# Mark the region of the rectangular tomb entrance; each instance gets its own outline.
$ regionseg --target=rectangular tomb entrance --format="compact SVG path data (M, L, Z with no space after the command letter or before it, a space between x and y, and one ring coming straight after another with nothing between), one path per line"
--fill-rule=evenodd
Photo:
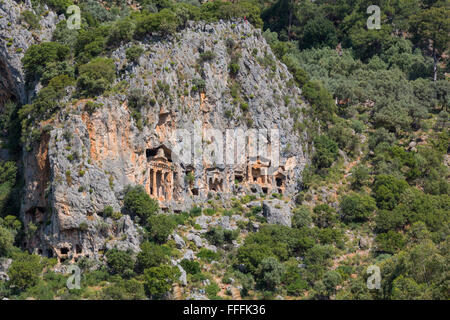
M170 150L164 147L160 147L156 149L148 149L146 152L150 167L149 173L150 179L150 195L157 199L161 201L168 201L172 200L173 195L174 181L174 174Z

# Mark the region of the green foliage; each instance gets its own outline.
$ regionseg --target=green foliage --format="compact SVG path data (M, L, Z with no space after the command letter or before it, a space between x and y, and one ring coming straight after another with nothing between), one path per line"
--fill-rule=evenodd
M211 262L215 260L217 261L220 259L221 255L218 253L211 250L205 249L206 248L201 248L197 254L197 257L202 260L204 260L210 263Z
M405 243L405 240L403 235L394 231L391 230L386 233L379 234L376 238L375 241L377 246L377 250L382 252L389 253L395 253L399 250L404 247Z
M61 14L65 14L68 7L69 6L73 4L73 0L33 0L32 2L35 4L47 5L47 6L55 11L58 15Z
M318 169L329 168L332 164L338 157L338 147L337 143L326 135L321 135L314 139L315 152L313 156L313 163Z
M101 297L104 300L143 300L146 298L145 293L144 285L136 279L131 279L127 280L120 280L115 282L109 286L108 286L103 289L102 288Z
M201 207L195 206L193 207L192 207L189 213L191 217L196 217L201 215L202 211Z
M22 60L22 62L25 72L26 80L29 82L34 80L42 75L45 69L50 63L55 62L60 62L65 60L69 57L70 53L70 49L66 46L58 43L52 42L44 42L38 45L31 45L26 52Z
M220 289L216 282L214 280L212 283L207 286L206 285L205 292L206 294L209 299L215 299L217 298L217 294L220 290Z
M276 225L268 225L262 227L258 232L250 234L245 240L244 244L240 247L238 249L237 257L239 262L245 265L250 272L254 273L263 259L270 256L278 258L278 260L282 262L287 260L291 256L299 255L305 252L305 250L313 246L314 241L311 237L307 228L297 229Z
M370 195L366 194L355 193L351 193L343 197L340 202L340 206L342 211L342 220L347 223L352 222L363 222L367 220L376 208L376 203L374 199Z
M111 85L115 78L115 66L112 60L107 58L96 58L89 62L89 63L79 66L79 75L77 83L77 87L81 95L89 97L98 95L102 94L105 90L109 89Z
M180 263L181 267L189 274L195 275L201 273L201 270L200 265L197 261L193 261L185 259L183 259Z
M285 269L284 265L279 262L276 258L272 257L265 257L258 266L256 273L258 283L266 289L272 291L274 291L281 282Z
M22 12L22 17L25 22L29 25L30 29L40 29L39 19L32 11L26 10Z
M299 206L293 210L292 223L292 227L300 229L303 227L309 227L312 223L312 213L308 206Z
M14 189L13 189L16 183L17 167L16 163L12 161L0 161L0 216L6 214L9 207L9 203L12 199Z
M324 88L320 82L316 81L308 81L303 88L303 93L306 98L312 105L315 115L320 119L324 121L330 121L333 119L335 111L335 105L332 97L330 93Z
M126 49L126 57L128 61L132 63L137 61L144 52L144 49L141 47L137 45L135 45L131 47Z
M238 1L235 3L227 2L223 2L219 0L215 0L204 3L201 7L201 15L202 19L209 21L228 20L235 18L241 18L246 17L248 21L256 27L262 27L262 21L260 17L260 9L256 2L252 1Z
M236 230L232 231L233 230L224 229L221 227L213 227L205 234L205 238L212 244L217 246L221 246L227 243L227 244L231 244L233 240L237 239L239 232L240 231Z
M144 226L147 222L148 218L158 212L159 208L157 201L153 199L147 194L145 190L142 186L138 185L139 186L128 186L125 191L124 204L126 209L133 215L138 216L141 220Z
M165 36L175 33L180 23L175 12L166 8L156 13L150 13L138 16L136 26L135 36L139 38L143 38L147 34L156 32L160 33Z
M176 225L175 221L172 216L167 215L163 214L153 215L147 218L147 227L149 231L149 236L155 241L159 243L163 243L167 241L168 236L172 233Z
M134 269L134 260L128 252L115 249L107 251L105 255L106 255L108 267L111 274L116 274L123 275L127 272Z
M37 284L41 273L42 273L43 267L40 262L40 257L36 255L32 254L24 253L18 253L13 257L13 261L11 265L8 270L8 274L10 278L10 283L14 286L21 290L31 287Z
M165 266L153 267L149 269L144 270L145 288L147 294L155 297L160 298L164 295L171 290L173 282L175 282L179 275L179 271L177 267Z
M359 166L354 167L351 171L350 181L353 189L359 190L360 189L364 186L368 184L368 181L370 173L367 167L361 165L357 165Z
M374 197L377 203L377 206L381 209L393 209L398 203L400 196L409 186L407 182L399 179L392 176L386 175L378 175L375 179L372 189L374 193Z
M0 257L8 255L8 254L11 250L13 246L14 240L14 234L11 230L4 227L0 225Z
M168 257L167 256L167 250L163 247L157 244L146 241L141 244L141 251L137 254L136 264L135 268L138 273L143 273L145 269L149 269L153 267L156 267L167 262Z
M333 48L336 47L338 41L335 27L331 21L322 17L316 17L316 18L309 20L307 24L304 27L301 42L300 42L302 47L305 48L328 46Z
M332 227L336 222L337 221L336 214L335 210L328 205L326 204L321 204L314 207L313 212L314 212L313 219L314 224L320 228L325 228Z

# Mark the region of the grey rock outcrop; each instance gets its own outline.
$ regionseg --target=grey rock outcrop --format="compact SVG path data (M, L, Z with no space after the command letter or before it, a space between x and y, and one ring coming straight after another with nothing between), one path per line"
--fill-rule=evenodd
M173 234L173 236L172 236L178 249L180 249L184 248L186 244L185 243L185 242L182 237L177 234Z
M287 226L291 227L291 222L292 214L291 210L290 203L285 203L284 201L276 199L271 200L267 200L263 201L263 207L262 205L263 212L263 216L267 218L267 222L271 224L278 224Z

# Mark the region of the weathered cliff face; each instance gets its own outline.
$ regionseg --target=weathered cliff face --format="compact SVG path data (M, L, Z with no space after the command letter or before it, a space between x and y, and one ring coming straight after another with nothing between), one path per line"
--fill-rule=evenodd
M141 43L145 51L136 64L126 62L125 50L128 46L119 48L112 55L119 71L118 88L126 84L129 90L139 90L144 98L151 102L141 108L142 126L135 121L126 94L118 93L97 97L94 110L86 108L87 100L78 100L45 125L52 127L43 136L39 145L24 154L25 174L25 186L22 213L25 223L32 222L39 226L32 241L26 245L48 255L57 255L61 260L83 256L97 257L101 251L116 245L137 251L141 239L139 229L126 215L116 222L100 215L106 206L112 206L117 212L121 209L125 186L138 184L143 185L149 194L158 200L164 211L178 212L189 208L194 202L202 202L212 195L225 199L233 195L253 193L295 193L308 157L304 150L305 133L300 134L294 128L293 112L299 115L297 121L303 121L301 109L306 107L301 98L301 90L294 85L288 86L293 80L286 67L277 61L260 32L246 23L195 24L190 26L170 40ZM214 129L225 138L227 129L240 129L248 135L249 129L268 130L267 152L260 156L252 153L252 141L245 143L249 148L244 152L237 150L236 155L244 157L242 162L220 161L220 155L228 156L229 140L222 144L208 134L208 129ZM213 161L203 158L186 162L177 148L184 142L194 155L200 150L208 151L215 145ZM233 77L228 70L233 55L238 57L239 70ZM201 60L201 52L214 52L213 58ZM271 135L271 129L279 129L279 135Z
M50 11L39 21L40 30L28 30L27 24L23 20L21 15L25 11L29 11L34 12L30 2L16 2L13 0L3 0L0 4L0 105L0 110L2 110L4 103L11 99L19 102L23 104L28 103L30 99L34 94L33 89L26 93L25 86L24 73L22 68L21 61L28 47L34 44L47 41L51 41L53 31L56 25L64 16L58 17L54 12Z

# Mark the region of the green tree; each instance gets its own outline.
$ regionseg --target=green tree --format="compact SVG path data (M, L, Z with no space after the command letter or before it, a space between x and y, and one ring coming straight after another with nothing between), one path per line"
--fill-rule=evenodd
M115 78L115 66L113 60L107 58L103 58L99 57L94 59L88 63L80 66L79 69L79 75L77 83L77 86L80 92L80 94L88 97L95 96L99 95L109 88L113 82Z
M150 197L142 186L138 185L139 186L130 186L125 189L125 195L124 200L125 208L132 214L138 216L141 220L143 225L145 225L148 218L156 213L159 209L158 202Z
M22 63L25 71L26 81L34 81L36 77L40 77L44 71L46 66L50 63L59 61L63 61L69 57L70 53L70 49L66 46L58 43L52 42L44 42L38 45L31 45L26 52L22 60Z
M153 267L156 267L166 262L168 258L166 250L162 246L146 241L141 244L141 251L138 253L136 263L136 271L141 274L145 269L149 269Z
M397 205L401 195L409 186L407 182L390 175L378 175L375 179L372 189L377 205L381 209L393 209Z
M311 225L312 221L312 213L309 207L305 206L298 206L300 207L296 207L293 211L292 223L292 227L297 228L308 227Z
M144 271L145 287L147 294L155 297L160 298L170 291L173 283L177 280L179 276L179 272L178 268L164 265L159 267L153 267Z
M350 183L351 181L352 188L358 190L360 189L367 184L370 174L369 170L366 166L360 165L358 165L351 170Z
M40 257L36 255L32 254L24 253L19 253L13 257L13 261L11 265L8 270L8 274L10 279L10 283L14 286L21 290L31 287L37 284L40 276L42 272L43 268L42 264L40 262Z
M371 196L367 194L351 193L352 194L345 195L340 202L340 206L342 211L342 218L344 222L362 222L366 221L376 208L376 202Z
M322 17L317 17L312 19L305 25L302 36L301 43L301 47L306 48L319 47L326 46L334 48L338 43L336 31L335 27L331 21Z
M122 275L129 271L134 269L134 260L129 252L113 249L106 252L107 264L111 274L117 274Z
M450 9L447 2L437 2L435 6L433 6L428 9L418 11L411 19L411 27L412 31L416 36L425 48L427 48L431 45L432 54L434 65L433 71L434 71L433 79L436 83L437 77L437 66L440 58L445 51L448 50L450 39Z
M313 220L314 224L320 228L331 228L336 223L337 219L335 215L336 212L333 208L326 204L321 204L316 206L313 210L314 211Z
M167 215L163 214L153 215L147 218L147 226L149 230L149 236L153 239L158 243L162 243L166 242L168 237L173 231L176 226L176 223L172 216Z
M313 110L316 116L320 119L324 121L329 121L333 120L336 108L332 95L327 91L319 81L312 80L307 82L303 88L303 93L306 98L312 104Z
M313 156L313 163L318 169L329 168L332 164L338 157L338 147L337 143L326 135L321 135L314 139L315 152Z
M325 286L328 296L334 295L336 292L336 287L342 282L342 278L340 274L333 270L329 270L331 271L326 272L324 276L323 283Z
M0 225L0 257L5 256L9 253L13 246L14 240L14 235L12 231Z
M284 265L279 262L276 258L272 257L266 257L260 263L256 272L257 277L261 286L265 289L272 291L274 291L281 282L285 269Z
M376 241L378 251L394 254L395 253L403 247L405 243L405 237L401 234L397 232L391 230L386 233L383 233L376 236L375 243Z

